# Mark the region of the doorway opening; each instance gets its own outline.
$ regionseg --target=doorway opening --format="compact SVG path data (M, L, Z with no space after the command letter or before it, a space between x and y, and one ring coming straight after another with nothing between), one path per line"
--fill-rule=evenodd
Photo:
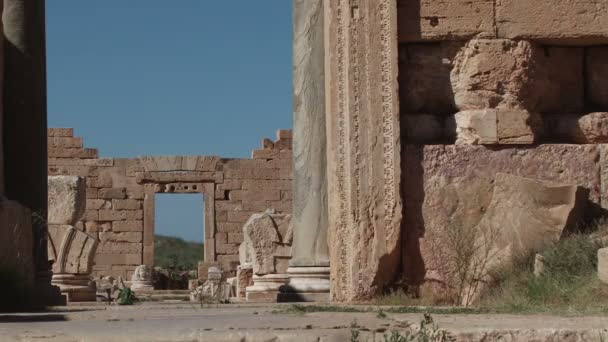
M167 290L188 289L188 282L198 278L197 269L198 262L204 260L204 196L200 194L159 194L155 197L155 225L154 248L154 264L158 278L156 282L155 288L161 290Z

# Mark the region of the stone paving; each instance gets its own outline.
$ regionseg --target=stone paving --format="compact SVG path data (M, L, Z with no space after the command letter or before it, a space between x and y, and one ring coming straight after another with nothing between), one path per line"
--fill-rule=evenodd
M359 341L384 341L384 334L394 331L405 331L412 327L416 327L422 318L422 314L388 314L382 318L375 312L346 313L342 312L322 312L301 314L285 313L289 305L225 305L201 307L193 304L145 303L140 305L128 306L86 305L53 308L45 313L0 314L0 341L315 341L350 341L354 323L360 332ZM433 315L435 322L442 328L450 332L456 341L603 341L608 335L608 317L557 317L536 315L528 316L502 315L463 315Z

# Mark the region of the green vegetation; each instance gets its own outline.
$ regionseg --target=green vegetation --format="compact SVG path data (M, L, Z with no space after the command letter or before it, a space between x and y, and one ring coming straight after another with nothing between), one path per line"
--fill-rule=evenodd
M155 248L154 252L155 256L155 265L164 268L173 268L177 270L192 270L196 269L199 261L203 260L204 250L203 244L199 243L185 241L181 238L156 235L155 238Z
M134 293L130 288L126 287L122 288L124 289L120 289L116 301L118 305L133 305L136 298Z
M509 270L497 273L499 285L482 298L481 305L494 312L515 313L548 313L566 315L608 314L608 286L600 282L597 277L597 250L604 245L597 236L580 234L566 238L543 252L544 262L544 271L539 276L535 276L533 270L533 262L529 259L525 262Z

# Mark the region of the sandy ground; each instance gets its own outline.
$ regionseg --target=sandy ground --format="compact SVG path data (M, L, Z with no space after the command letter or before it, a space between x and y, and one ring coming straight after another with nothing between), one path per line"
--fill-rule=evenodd
M0 341L320 341L351 341L352 326L356 326L360 336L359 341L384 341L384 335L393 331L405 332L412 327L416 327L422 318L422 314L388 314L382 319L375 312L357 313L335 313L325 312L301 314L276 313L285 305L225 305L201 308L200 305L156 303L145 303L140 305L128 306L85 305L55 308L43 313L0 314ZM433 315L435 322L459 341L608 341L608 317L571 317L492 315L460 315Z

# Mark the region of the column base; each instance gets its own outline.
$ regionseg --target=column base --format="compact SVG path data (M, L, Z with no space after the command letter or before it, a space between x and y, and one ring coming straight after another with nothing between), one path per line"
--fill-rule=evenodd
M67 304L67 300L65 295L61 293L60 288L54 284L52 284L53 273L49 270L37 272L35 280L36 296L40 302L48 306L62 306Z
M326 302L330 300L330 267L322 266L313 266L309 267L292 267L288 268L289 284L282 286L280 290L279 301L284 302Z
M280 295L279 289L289 281L289 276L286 274L270 274L263 276L253 276L253 285L246 288L246 298L247 302L258 302L273 303L278 301L279 293Z
M61 294L66 296L68 302L92 302L96 301L96 288L95 283L91 280L90 275L66 274L54 274L52 280L52 284L59 287Z

